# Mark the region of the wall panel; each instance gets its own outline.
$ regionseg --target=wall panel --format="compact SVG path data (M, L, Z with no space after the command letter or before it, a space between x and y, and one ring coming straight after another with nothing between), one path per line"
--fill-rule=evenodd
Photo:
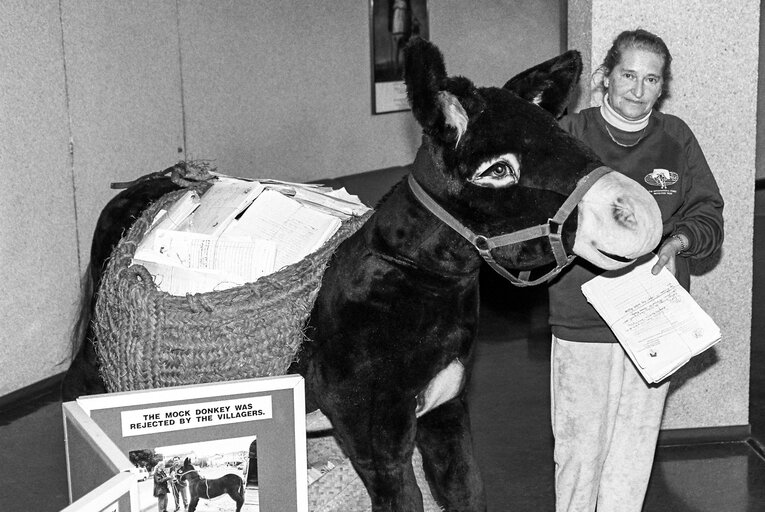
M74 149L74 167L83 265L88 263L92 233L100 210L116 192L109 188L112 181L127 181L147 173L165 168L182 158L183 138L180 71L175 0L143 0L94 2L86 0L63 1L63 23Z
M724 339L712 350L696 358L674 377L662 427L668 429L748 425L749 364L752 310L752 255L756 137L757 118L756 112L759 49L760 3L755 0L744 0L734 3L700 2L696 0L680 0L670 3L659 0L646 0L627 2L612 0L569 0L569 40L576 33L579 41L591 41L591 46L581 47L593 70L599 66L614 37L623 30L641 27L663 36L673 56L671 96L663 107L664 111L681 117L693 130L718 181L725 203L725 241L719 257L697 263L691 285L691 293L721 327ZM579 107L589 106L588 81L583 81ZM579 16L583 12L590 12L590 19Z
M66 342L70 319L79 289L77 250L71 167L68 156L69 133L66 106L58 1L13 0L0 3L0 109L0 164L4 178L0 191L0 280L3 284L0 301L0 396L64 370L58 363L66 360Z

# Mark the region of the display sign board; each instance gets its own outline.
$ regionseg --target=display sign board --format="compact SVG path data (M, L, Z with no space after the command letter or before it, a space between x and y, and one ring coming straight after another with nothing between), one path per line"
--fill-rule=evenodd
M205 501L214 499L216 510L236 510L238 495L244 499L243 512L293 511L302 512L308 510L304 383L301 376L283 376L82 397L63 406L70 499L72 503L66 511L134 511L155 509L158 498L154 496L155 474L173 477L167 483L168 508L176 508L175 499L182 506L196 496L201 510ZM198 476L214 494L215 482L220 483L221 494L217 496L196 492L195 480ZM173 480L179 481L184 473L189 473L185 479L186 485L178 496L173 491ZM188 460L195 472L181 467Z

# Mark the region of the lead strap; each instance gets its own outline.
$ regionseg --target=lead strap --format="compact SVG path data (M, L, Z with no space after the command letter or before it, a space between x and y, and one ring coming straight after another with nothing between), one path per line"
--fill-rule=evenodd
M552 278L574 260L574 256L567 255L562 239L563 224L596 181L613 170L605 166L600 166L581 179L574 190L566 199L555 214L547 223L492 237L475 234L442 207L421 187L412 174L408 175L408 184L414 196L434 215L457 232L474 246L482 257L494 270L517 286L530 286L542 283ZM556 267L538 279L529 282L530 271L522 271L517 278L497 263L491 254L493 249L537 238L547 236L556 261Z

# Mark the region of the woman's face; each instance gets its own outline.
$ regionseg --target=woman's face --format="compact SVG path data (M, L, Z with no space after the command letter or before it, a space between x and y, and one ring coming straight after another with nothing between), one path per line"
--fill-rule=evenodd
M610 104L618 113L630 120L639 120L649 113L661 94L663 82L662 75L664 63L663 57L651 51L631 47L623 49L621 60L604 80L604 84L607 89Z

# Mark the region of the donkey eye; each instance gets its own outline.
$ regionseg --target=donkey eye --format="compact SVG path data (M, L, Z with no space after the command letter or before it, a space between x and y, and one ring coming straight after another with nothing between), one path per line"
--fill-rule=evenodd
M512 174L513 170L509 164L505 162L500 162L495 164L494 164L481 174L481 178L490 177L496 179L500 179L505 177L509 174Z
M486 187L499 188L513 185L517 183L520 177L520 164L517 157L513 154L507 154L482 163L469 180L476 185Z

